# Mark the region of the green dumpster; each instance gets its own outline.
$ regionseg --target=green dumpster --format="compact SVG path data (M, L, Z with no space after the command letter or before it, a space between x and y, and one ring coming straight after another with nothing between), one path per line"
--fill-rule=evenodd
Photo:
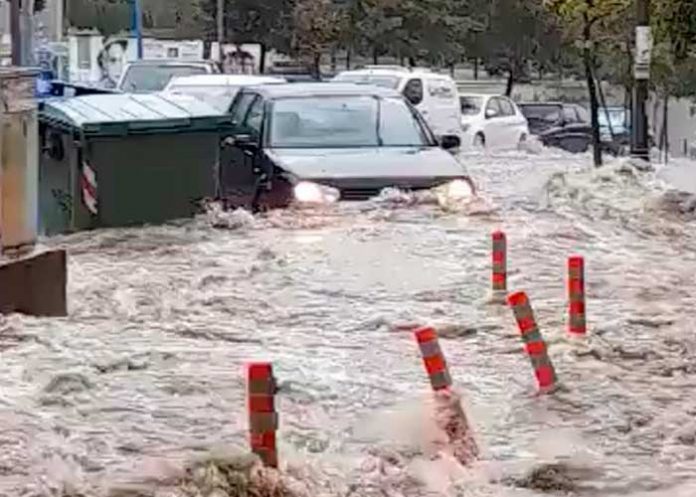
M48 235L93 228L163 223L168 220L190 217L199 211L201 199L215 197L221 140L230 134L232 125L231 117L196 99L185 95L145 94L141 95L107 94L43 101L39 112L41 156L39 170L39 191L40 233Z

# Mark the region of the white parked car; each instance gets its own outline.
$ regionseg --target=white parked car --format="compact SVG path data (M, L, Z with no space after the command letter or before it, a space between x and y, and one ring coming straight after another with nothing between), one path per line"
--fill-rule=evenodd
M341 72L332 80L336 82L366 84L393 89L404 95L411 104L415 106L429 125L437 137L449 135L462 136L460 127L461 115L456 84L450 76L435 73L426 69L411 69L399 66L368 66L364 69Z
M475 148L504 149L510 149L519 148L530 136L527 120L514 102L507 97L494 95L472 94L462 94L459 98L462 112L461 125L464 137L463 142L464 146L469 145Z
M284 78L267 76L245 75L211 74L205 75L188 76L173 78L164 89L165 92L193 96L211 105L222 112L228 112L233 101L239 91L242 87L269 84L282 84L287 82Z

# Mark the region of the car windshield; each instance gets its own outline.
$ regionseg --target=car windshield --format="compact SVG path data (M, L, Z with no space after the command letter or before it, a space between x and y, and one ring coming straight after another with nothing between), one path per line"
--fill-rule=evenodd
M363 84L370 84L375 86L393 89L397 89L401 80L399 77L384 75L364 74L340 74L333 79L337 82Z
M185 65L132 65L127 69L120 87L122 91L135 93L150 92L162 91L173 77L188 76L193 75L206 74L206 70L203 66Z
M483 97L467 96L461 96L460 101L461 111L463 115L475 115L479 114L483 105Z
M411 110L401 98L389 98L381 99L369 96L331 96L327 97L286 98L278 100L274 103L271 117L270 146L281 148L329 148L421 146L431 145L425 131Z
M554 105L525 105L521 107L522 114L529 120L544 121L542 122L555 123L561 119L562 107Z
M222 112L227 112L234 98L239 91L240 87L236 86L195 85L173 84L167 87L167 92L192 96L207 103L216 109Z

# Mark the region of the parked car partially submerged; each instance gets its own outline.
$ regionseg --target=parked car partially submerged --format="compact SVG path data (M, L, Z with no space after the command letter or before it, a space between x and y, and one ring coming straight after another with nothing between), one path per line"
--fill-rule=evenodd
M520 103L519 107L527 120L530 132L537 137L545 146L561 148L569 152L576 153L586 152L592 144L592 129L587 111L579 105L553 102L545 103Z
M248 86L239 92L232 106L234 134L227 142L228 149L219 172L219 193L227 207L280 207L292 204L329 204L341 200L364 200L377 195L385 188L392 187L407 190L418 190L442 187L453 197L468 196L473 192L473 185L464 167L446 150L460 146L459 136L445 135L438 141L420 114L395 90L366 85L330 83Z
M515 103L507 97L494 95L474 94L463 94L459 96L462 115L461 125L465 143L470 144L476 148L483 148L514 149L524 144L530 133L525 117Z
M528 121L530 132L538 137L545 146L556 147L574 153L580 153L588 151L593 143L592 128L589 112L583 107L577 104L557 103L524 103L519 106ZM630 111L622 107L599 107L598 116L601 148L606 152L615 155L621 155L626 153L630 147ZM652 136L648 136L649 144L651 148L654 142Z

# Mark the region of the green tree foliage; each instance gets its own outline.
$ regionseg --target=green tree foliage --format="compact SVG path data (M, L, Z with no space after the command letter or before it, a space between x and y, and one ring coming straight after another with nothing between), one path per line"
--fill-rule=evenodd
M595 47L599 37L598 32L610 25L626 13L633 4L632 0L544 0L545 6L558 17L564 27L567 38L581 47L582 51L582 56L590 103L591 119L593 131L593 154L595 166L601 166L602 158L598 116L599 102L595 74L597 66L597 52Z
M420 59L434 64L443 65L453 64L461 60L465 52L464 46L467 34L475 24L470 15L470 0L342 0L335 3L345 11L347 20L341 38L341 45L353 51L372 56L375 62L381 56L387 55L402 59L408 59L413 65Z
M482 9L485 13L485 29L477 35L478 56L485 59L488 72L495 75L502 74L506 75L508 80L506 94L510 96L515 82L528 77L533 65L541 72L561 63L562 37L554 18L537 2L521 0L496 0L492 2L481 2L488 4L488 10Z
M211 18L207 17L200 0L140 0L143 14L143 27L148 30L182 38L193 38L204 37ZM66 0L66 15L69 27L84 29L94 29L106 36L130 31L132 27L132 4L130 0Z
M34 13L40 12L44 10L46 6L46 0L34 0L34 8L33 6ZM10 2L10 0L5 1ZM20 5L21 7L21 3L20 1Z
M652 16L655 34L658 41L667 42L671 47L671 51L674 57L681 60L686 59L696 44L696 2L692 0L661 0L652 2L653 11Z
M329 0L298 0L293 11L294 36L292 42L292 50L305 60L310 61L316 73L319 74L321 57L331 46L339 40L341 31L344 24L344 13Z
M66 0L66 15L69 27L84 29L95 29L106 36L122 32L129 29L131 24L131 20L129 5L125 0Z

